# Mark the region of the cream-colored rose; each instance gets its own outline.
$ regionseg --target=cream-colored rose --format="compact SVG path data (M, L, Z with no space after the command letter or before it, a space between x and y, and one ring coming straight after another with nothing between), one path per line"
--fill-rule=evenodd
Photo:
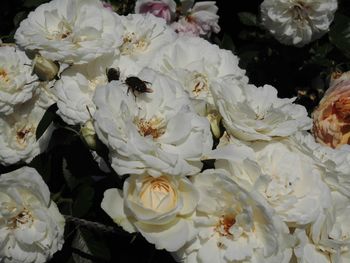
M291 255L290 242L291 240L288 234L288 229L286 226L257 192L247 191L236 184L230 177L229 173L222 169L208 169L192 178L193 184L200 193L200 199L196 212L193 217L194 225L198 233L193 240L189 242L181 249L174 253L174 257L181 262L188 263L259 263L285 263L289 262Z
M122 43L122 35L123 31L119 17L117 14L106 8L104 8L102 2L98 0L53 0L37 7L34 11L30 12L27 18L22 21L15 34L16 43L27 50L35 50L48 59L55 60L66 63L83 64L90 62L103 55L117 53L117 49Z
M15 106L22 104L32 98L35 91L38 87L39 83L35 81L37 77L31 74L31 67L27 65L31 63L31 62L24 52L15 46L6 45L4 46L0 46L0 115L2 116L12 114Z
M64 231L65 219L60 213L55 203L50 198L50 193L49 189L41 177L35 169L28 167L22 167L22 168L0 176L0 262L5 263L43 263L48 261L56 251L61 249L64 242L63 235Z
M319 105L313 113L313 133L317 141L330 147L335 148L345 144L350 144L350 72L346 72L331 81L330 87L325 94Z
M155 176L159 176L163 173L175 175L192 175L200 172L202 165L201 159L204 154L212 149L213 142L208 120L197 115L191 105L189 98L180 83L158 72L145 68L136 76L142 80L149 82L149 87L154 91L150 93L132 93L123 81L112 81L107 84L96 89L93 101L97 107L94 116L94 124L97 136L108 147L111 166L119 175L130 174L142 174L146 173Z
M180 177L165 175L156 178L149 175L131 175L124 183L123 191L116 189L109 189L105 192L101 207L115 222L129 232L140 232L150 243L155 244L157 249L165 249L169 251L175 251L181 248L187 242L193 238L195 234L194 228L192 222L189 218L195 210L199 200L199 196L198 192L189 180L185 177Z

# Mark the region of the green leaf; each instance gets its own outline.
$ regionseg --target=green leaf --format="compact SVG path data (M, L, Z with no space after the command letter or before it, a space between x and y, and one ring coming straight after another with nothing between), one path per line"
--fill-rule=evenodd
M79 181L74 177L70 171L67 166L67 161L64 157L63 159L62 164L62 170L64 178L70 190L73 191L75 188L79 183Z
M329 38L332 43L339 49L344 53L344 55L350 58L350 18L344 15L337 13L334 19L334 24L331 26L329 34Z
M74 204L73 205L73 216L80 217L81 217L85 216L93 204L94 190L91 186L85 184L78 187L76 191L77 193Z
M237 14L240 21L243 25L250 26L258 26L257 17L255 14L248 12L241 12Z
M110 250L109 252L108 246L102 238L96 234L92 232L81 228L76 231L76 234L72 243L74 261L77 263L85 263L96 262L93 258L103 260L109 262L111 257Z
M29 166L35 168L39 173L42 177L45 182L47 182L49 181L51 177L52 167L52 156L49 156L45 154L39 154L41 155L38 155L30 162Z
M229 35L225 33L223 36L220 47L224 49L226 49L232 51L233 54L235 50L235 46L233 41L230 35Z
M58 108L57 109L57 104L53 104L47 109L44 115L39 123L37 128L36 131L36 139L38 140L43 134L56 117L56 112Z
M14 16L13 21L15 27L18 27L21 21L25 19L27 17L27 13L25 11L21 11L19 12Z

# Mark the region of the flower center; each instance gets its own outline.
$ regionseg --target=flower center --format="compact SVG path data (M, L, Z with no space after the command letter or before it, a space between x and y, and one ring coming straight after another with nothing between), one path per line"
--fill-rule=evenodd
M47 39L52 40L61 40L65 39L70 36L73 31L71 25L66 20L62 20L58 25L56 31L54 31L47 36Z
M291 8L291 12L293 16L293 19L299 22L303 22L306 20L308 20L308 11L309 7L302 1L297 1Z
M196 72L197 73L193 74L191 81L192 93L195 95L193 96L198 96L203 92L208 92L209 90L209 82L207 76L204 75Z
M8 74L6 70L2 68L0 68L0 79L5 82L9 82L9 78Z
M154 140L158 138L165 133L165 127L163 119L155 117L153 117L149 120L146 120L142 118L140 119L136 119L137 126L141 135L145 137L148 136L152 136Z
M94 78L88 80L88 86L90 91L95 91L97 86L103 85L107 83L107 77L105 76L98 76Z
M34 135L36 130L34 126L32 124L31 126L27 126L21 127L16 129L16 141L20 148L24 149L27 145L27 140Z
M230 233L230 229L236 222L235 215L229 214L231 215L225 215L221 216L215 228L215 231L221 236L227 236L231 237L233 235Z
M335 101L333 108L334 111L339 120L340 120L346 123L350 123L350 98L348 97L342 97Z
M170 183L168 179L164 176L156 178L150 176L145 179L143 183L142 188L140 192L140 199L145 207L154 210L158 211L163 212L169 211L175 207L177 202L176 193Z
M22 211L15 216L10 219L7 223L7 227L10 229L15 229L21 226L22 225L29 223L27 222L32 222L34 221L33 217L29 211L27 210L29 209L24 208Z
M134 32L133 32L126 33L123 38L123 43L121 47L120 46L121 54L124 55L130 55L136 52L142 52L146 50L149 44L149 41L145 38L147 37L141 37L137 36Z

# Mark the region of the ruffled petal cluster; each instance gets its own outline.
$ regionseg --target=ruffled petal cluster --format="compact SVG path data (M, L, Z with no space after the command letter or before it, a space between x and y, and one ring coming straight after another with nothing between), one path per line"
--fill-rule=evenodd
M307 115L306 109L302 105L293 104L294 99L282 99L277 97L277 91L274 87L267 85L258 88L252 85L248 85L235 77L231 76L227 76L213 84L212 94L213 94L215 103L223 119L223 123L229 134L234 136L241 140L247 141L262 140L269 141L276 137L286 137L294 133L299 130L308 130L311 126L311 120Z
M22 21L15 35L15 39L18 44L26 49L39 51L45 58L71 64L83 64L93 60L105 54L112 54L118 52L118 48L122 43L122 29L120 20L118 15L103 6L101 2L97 0L55 0L41 5L34 11L30 13L26 19Z
M0 115L6 115L11 114L14 110L14 106L25 102L31 98L39 84L36 82L37 78L34 74L32 76L31 61L24 52L14 45L1 45L0 48Z
M0 164L5 165L9 165L21 162L28 163L37 155L45 151L54 128L53 124L50 125L41 137L37 141L36 136L36 132L38 125L42 118L47 108L48 107L41 107L42 99L45 95L37 95L27 102L16 107L14 113L11 114L0 119Z
M284 44L301 47L322 36L328 31L330 25L333 20L335 11L337 10L337 0L264 0L260 7L261 7L261 11L262 23L277 40Z
M149 88L153 92L138 92L133 89L133 83L128 84L120 81L113 81L97 89L93 100L97 108L94 116L96 132L99 138L108 146L112 165L116 172L121 175L131 173L141 174L146 172L154 176L160 175L162 173L184 175L191 175L199 172L202 166L201 157L212 148L212 137L209 123L206 118L197 116L191 106L189 98L179 83L168 77L152 70L146 68L136 78Z
M23 167L7 174L1 174L0 179L0 252L1 262L10 263L43 263L48 261L53 255L57 251L61 249L64 242L63 236L65 220L58 210L56 204L50 200L50 192L47 186L35 169L27 167Z
M197 212L193 217L194 224L198 233L194 239L176 253L176 258L183 262L201 262L205 263L218 262L251 262L255 263L262 262L270 263L281 262L288 262L291 257L288 238L283 234L288 233L288 228L276 217L274 213L258 194L246 191L229 178L229 173L221 169L207 170L193 178L193 183L200 193L200 201L197 207Z
M157 178L147 175L131 175L124 184L123 191L116 189L110 189L105 192L101 207L113 220L127 231L132 232L139 231L150 243L155 244L157 249L165 249L168 251L176 251L189 241L194 237L195 231L190 216L194 212L199 200L199 193L189 180L185 177L170 176L163 174Z

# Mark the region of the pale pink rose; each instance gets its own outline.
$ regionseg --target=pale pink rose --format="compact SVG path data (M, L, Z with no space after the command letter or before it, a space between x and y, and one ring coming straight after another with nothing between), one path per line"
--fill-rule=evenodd
M171 22L175 15L176 9L176 2L173 0L137 0L135 4L135 12L136 14L141 13L150 13L154 15L155 16L160 17L164 19L169 23Z
M171 26L174 30L174 31L180 35L191 36L200 36L201 32L201 29L199 25L193 21L187 18L188 17L183 17L177 22L172 23Z
M191 13L191 18L199 25L202 30L201 35L207 35L211 33L212 32L217 33L221 30L218 24L219 17L217 14L218 8L215 1L205 1L203 2L197 2L193 7Z
M178 34L182 35L200 36L209 37L212 32L217 33L220 31L220 27L218 24L219 17L217 14L218 8L215 1L205 1L203 2L199 2L195 3L193 7L186 12L189 13L185 16L180 18L178 22L176 22L171 25Z
M333 74L329 89L327 91L316 109L313 113L313 133L317 141L330 147L335 148L345 144L350 144L350 71L340 75L338 74Z
M107 2L102 2L104 8L108 9L112 11L114 11L113 6L113 5Z

